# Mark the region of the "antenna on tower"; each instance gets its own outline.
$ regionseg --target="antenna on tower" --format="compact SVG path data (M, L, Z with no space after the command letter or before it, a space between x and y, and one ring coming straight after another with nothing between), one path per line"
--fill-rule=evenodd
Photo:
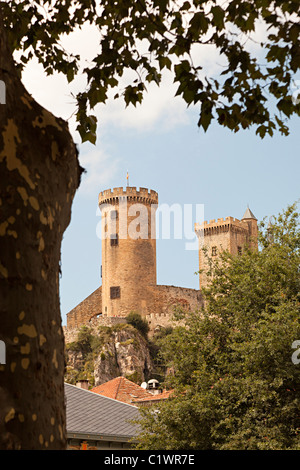
M127 182L127 186L129 186L129 174L127 169L127 177L126 175Z

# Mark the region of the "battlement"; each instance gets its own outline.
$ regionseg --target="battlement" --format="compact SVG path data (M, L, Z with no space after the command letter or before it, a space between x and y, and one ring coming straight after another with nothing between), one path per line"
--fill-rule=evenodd
M137 202L141 202L151 204L158 204L158 194L156 191L145 188L129 187L128 186L124 189L123 187L119 187L102 191L99 195L98 201L99 205L107 203L114 204L118 203L121 199L133 200Z
M229 216L228 217L208 220L210 222L205 221L201 224L195 222L194 228L196 233L201 234L207 235L216 231L227 231L231 229L231 228L235 229L239 229L243 230L248 231L248 226L246 221L242 220Z
M202 225L205 226L209 226L218 224L222 224L230 222L238 222L236 223L244 222L236 218L229 216L228 217L215 219L210 220L209 222L205 221L204 222Z

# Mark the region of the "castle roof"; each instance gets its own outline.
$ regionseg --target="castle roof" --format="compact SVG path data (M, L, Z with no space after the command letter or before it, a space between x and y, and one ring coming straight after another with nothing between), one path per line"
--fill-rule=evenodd
M248 206L241 220L246 219L253 219L257 220L253 213L252 212Z

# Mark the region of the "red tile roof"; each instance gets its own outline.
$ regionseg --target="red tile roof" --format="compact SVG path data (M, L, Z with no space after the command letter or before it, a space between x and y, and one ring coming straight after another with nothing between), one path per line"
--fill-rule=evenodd
M146 401L153 398L153 396L151 393L140 386L129 380L124 377L120 376L105 383L95 387L90 390L95 393L127 403L131 403L134 401L142 399Z
M168 399L173 390L163 390L162 393L154 394L151 393L150 395L151 395L150 397L146 397L140 398L134 400L133 403L143 403L149 401L156 401Z

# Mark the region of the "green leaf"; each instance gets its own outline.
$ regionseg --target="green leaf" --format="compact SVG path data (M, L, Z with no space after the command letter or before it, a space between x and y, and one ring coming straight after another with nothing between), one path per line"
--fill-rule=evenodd
M211 12L213 16L213 23L220 31L224 26L224 17L225 13L223 9L220 6L216 5L218 6L214 6L211 8Z
M159 56L158 59L159 65L161 70L165 67L170 70L171 70L172 63L169 57L167 56Z
M82 142L84 142L88 141L95 145L97 137L96 134L97 124L97 120L96 116L92 115L82 118L81 121L77 126L77 130L82 138Z
M299 26L299 2L292 0L277 1L275 9L268 0L231 0L226 3L214 1L184 0L178 3L167 0L154 0L133 2L129 0L120 1L102 0L100 10L96 12L96 0L58 0L54 1L9 0L0 3L4 24L12 51L20 51L17 67L21 71L31 56L37 58L47 74L63 73L69 84L73 81L86 58L80 54L71 54L62 47L62 39L88 23L99 30L100 34L97 40L95 56L85 63L81 78L89 85L94 83L87 93L84 88L80 91L87 96L87 102L92 109L98 103L105 103L111 89L120 85L121 78L134 71L139 81L155 82L159 85L161 81L160 71L168 68L179 83L178 92L188 104L201 100L197 93L199 77L196 71L202 65L204 74L211 81L215 80L214 89L223 88L222 96L229 102L241 103L245 108L240 123L243 128L264 125L272 133L272 98L276 97L279 103L278 109L288 117L294 113L299 114L299 108L291 107L287 102L288 88L300 67ZM229 63L219 74L212 74L212 69L201 58L201 45L212 47L220 56L220 63ZM122 82L121 87L126 90L122 95L126 105L141 103L144 91L133 81ZM246 32L255 31L257 24L268 30L266 38L258 43L255 51L244 41ZM229 111L226 118L217 116L217 120L230 129L238 130L237 115L231 116ZM270 86L271 98L262 102L263 93L256 92L250 97L249 88L264 90ZM188 61L179 68L172 65L172 55ZM271 66L267 67L263 60L256 60L263 55ZM212 104L214 108L218 98L211 95ZM203 117L205 128L209 120ZM257 135L265 131L261 128ZM82 116L87 111L81 110Z
M209 25L209 21L204 12L200 10L200 12L195 13L191 20L190 21L189 34L190 34L195 38L200 37L198 36L202 33L206 33L208 29Z
M202 127L204 130L206 132L211 122L213 115L212 117L212 113L201 112L199 121L198 122L198 127Z
M300 25L296 23L292 25L289 31L289 38L292 42L293 43L297 43L299 35L300 35Z
M287 116L289 117L292 114L293 110L293 105L292 101L290 97L286 97L288 98L282 98L277 104L277 108L281 111Z

